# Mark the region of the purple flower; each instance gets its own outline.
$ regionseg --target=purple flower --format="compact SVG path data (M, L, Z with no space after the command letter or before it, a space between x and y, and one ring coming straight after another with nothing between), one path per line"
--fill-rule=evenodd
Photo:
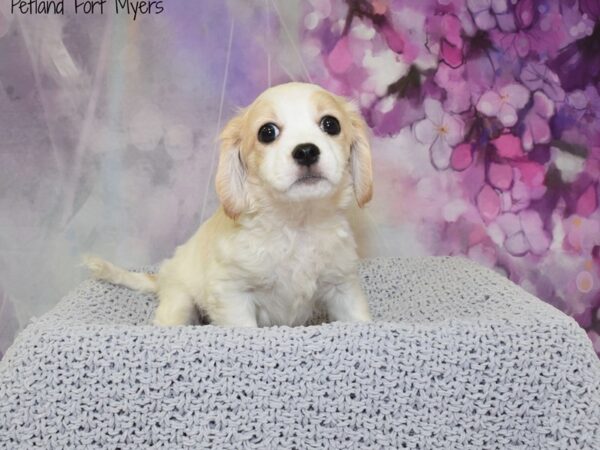
M535 144L540 144L549 143L552 137L550 128L547 121L554 115L554 103L541 92L535 92L533 96L533 106L528 112L524 119L525 130L522 137L523 147L526 150L531 150Z
M487 222L493 221L501 211L501 198L498 192L492 188L489 184L485 183L476 198L476 202L481 218Z
M525 29L530 28L536 18L537 12L536 7L535 0L521 0L516 4L514 12L515 20L516 24L519 29Z
M553 101L563 101L565 97L564 91L560 85L560 81L557 75L553 72L544 64L536 62L528 62L522 70L520 75L520 79L526 87L532 91L541 90Z
M415 124L414 129L415 136L418 141L424 144L429 145L432 164L438 169L442 170L449 167L453 146L457 145L464 138L464 123L459 117L449 114L444 111L440 102L433 99L429 98L424 101L424 107L426 118Z
M477 103L477 110L489 117L497 117L504 126L509 127L517 124L517 112L527 104L529 97L529 90L519 84L510 84L501 88L497 91L491 90L483 94Z
M587 122L595 121L600 118L600 96L596 87L590 85L583 90L575 90L568 95L566 100L567 104L573 108L572 114L574 115L577 121L583 120Z
M471 106L471 99L469 94L469 84L466 79L466 71L464 66L455 69L444 63L441 63L435 75L435 81L440 87L444 88L447 94L444 103L444 108L453 113L461 113L467 111Z
M462 29L461 22L457 16L450 14L446 14L442 16L435 16L427 20L428 43L429 47L434 54L439 46L439 58L453 69L459 67L464 63Z
M479 29L486 30L492 30L496 25L496 21L495 14L498 14L506 12L508 6L506 0L467 0L467 6L473 15L476 24Z
M538 255L542 255L549 249L551 241L549 234L543 227L543 223L538 213L532 210L526 209L517 214L513 213L505 213L497 217L494 223L489 226L489 232L495 242L503 246L512 256L523 256L529 252Z
M593 33L591 35L578 40L562 49L558 55L547 64L558 76L561 82L562 88L568 92L578 89L584 89L590 83L596 83L600 82L600 21L595 26Z
M554 55L558 49L564 46L567 33L561 12L558 6L558 2L547 4L525 0L520 0L512 13L497 16L499 30L491 30L491 36L493 41L506 53L511 57L525 58L531 55L542 61Z
M583 90L578 89L566 94L566 100L561 106L552 121L552 125L555 135L563 141L588 149L588 157L595 153L594 149L595 143L600 142L600 97L597 89L594 85L589 85ZM584 156L580 151L579 156ZM595 157L600 160L600 155Z

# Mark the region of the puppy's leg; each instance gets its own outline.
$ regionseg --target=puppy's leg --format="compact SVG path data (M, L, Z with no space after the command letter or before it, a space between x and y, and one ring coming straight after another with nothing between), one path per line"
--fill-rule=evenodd
M209 312L210 319L213 324L226 327L258 327L256 309L252 294L242 292L228 293L219 295L219 299L214 299L209 303L213 305Z
M159 290L158 294L159 300L159 304L155 313L154 325L166 326L187 325L194 322L196 315L195 305L191 296L178 287L166 287Z
M326 288L321 298L327 311L330 321L356 322L368 322L372 320L369 310L368 303L358 280L353 277L346 282L341 284L332 285Z

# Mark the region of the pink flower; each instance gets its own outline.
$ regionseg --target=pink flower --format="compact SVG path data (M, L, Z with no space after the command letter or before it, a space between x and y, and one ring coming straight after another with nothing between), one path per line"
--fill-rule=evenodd
M481 96L477 104L477 110L487 116L493 117L497 117L504 126L509 127L515 125L517 121L517 111L525 106L529 99L529 90L519 84L510 84L500 89L496 92L492 90L488 91Z
M551 5L542 5L538 2L537 8L531 1L520 0L516 7L514 14L510 13L496 16L500 30L492 30L490 34L497 46L509 57L523 59L533 56L534 59L543 61L547 55L555 54L564 43L567 38L563 15L565 4L558 2L547 2Z
M535 6L533 0L523 0L517 4L515 8L515 16L517 24L519 28L527 28L531 26L535 18L536 13Z
M467 94L471 85L466 80L467 76L464 65L455 69L442 62L438 67L437 71L434 78L436 83L445 90L447 94L444 103L444 108L449 111L455 113L461 113L467 111L471 106L471 96Z
M498 155L504 158L512 159L516 159L520 158L524 156L523 149L521 144L521 140L517 137L511 134L501 134L497 139L492 140L492 144L496 147Z
M554 103L543 93L538 91L534 93L533 97L534 101L532 107L525 117L524 121L525 127L525 131L522 137L523 147L527 150L531 150L535 144L545 143L549 143L552 137L550 128L547 121L554 115Z
M543 183L545 174L543 166L535 162L525 161L510 161L510 165L514 168L511 175L507 171L494 173L492 178L488 172L488 179L492 180L499 186L506 186L511 180L510 190L504 190L501 195L502 203L502 210L507 211L518 212L529 207L532 199L538 199L542 197L546 191L546 187Z
M487 172L488 179L491 185L498 189L503 190L508 190L512 186L513 178L513 170L511 166L507 164L496 163L492 162L489 166Z
M436 36L434 40L439 39L439 56L446 64L453 68L457 68L463 64L463 40L461 35L462 29L460 20L454 15L447 14L438 18L434 17L428 20L428 34Z
M492 30L496 25L495 13L504 13L507 8L507 4L506 0L467 0L467 6L473 15L477 27L483 30Z
M484 184L476 199L478 209L479 209L481 217L486 221L492 221L497 217L501 210L501 199L497 192L488 184Z
M523 210L519 214L511 213L506 213L499 216L494 223L489 227L489 231L492 237L497 243L501 243L508 252L514 256L522 256L529 252L538 255L542 255L549 249L551 241L549 233L544 230L542 221L538 213L532 210Z
M451 160L451 166L454 170L461 171L469 167L473 160L473 148L472 144L462 143L455 147L452 153Z
M442 170L449 167L452 151L452 147L458 144L464 138L464 123L460 118L447 113L443 110L440 102L431 98L427 98L424 102L424 107L426 118L417 123L414 127L415 136L418 141L424 144L429 145L432 164L438 169Z

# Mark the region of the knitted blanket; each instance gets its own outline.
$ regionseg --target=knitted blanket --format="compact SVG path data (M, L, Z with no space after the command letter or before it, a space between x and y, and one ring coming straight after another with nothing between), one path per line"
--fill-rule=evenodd
M219 448L274 448L547 449L598 449L600 445L600 364L583 330L570 318L532 296L503 277L463 259L426 257L413 259L381 258L363 261L360 271L375 321L370 324L335 323L293 328L225 329L209 325L163 328L148 325L156 303L154 297L97 281L87 281L60 302L54 310L32 323L21 333L0 364L0 448Z

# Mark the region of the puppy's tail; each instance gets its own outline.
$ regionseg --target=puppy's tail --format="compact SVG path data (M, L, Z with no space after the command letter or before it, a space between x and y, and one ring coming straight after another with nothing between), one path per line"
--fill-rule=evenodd
M143 292L149 292L156 293L158 290L156 275L144 273L131 272L116 266L109 262L94 256L87 255L83 257L83 264L89 268L94 278L127 287L131 289Z

